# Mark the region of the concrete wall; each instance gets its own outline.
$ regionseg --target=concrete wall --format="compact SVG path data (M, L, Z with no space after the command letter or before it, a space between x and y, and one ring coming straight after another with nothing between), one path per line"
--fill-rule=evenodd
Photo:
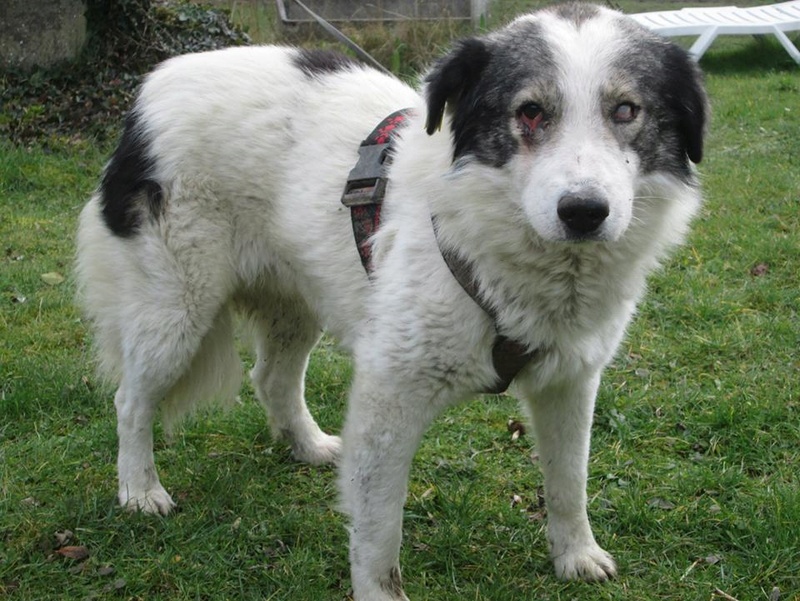
M63 60L75 58L79 52L85 40L86 34L85 6L83 0L0 0L0 66L13 65L27 67L38 65L46 66Z

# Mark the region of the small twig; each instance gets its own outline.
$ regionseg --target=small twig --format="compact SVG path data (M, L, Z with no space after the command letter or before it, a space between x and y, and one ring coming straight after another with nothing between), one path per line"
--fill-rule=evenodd
M685 580L691 572L702 560L698 559L699 560L695 560L683 574L680 578L681 582Z
M738 599L726 593L718 588L715 588L714 594L723 598L727 600L728 601L738 601Z

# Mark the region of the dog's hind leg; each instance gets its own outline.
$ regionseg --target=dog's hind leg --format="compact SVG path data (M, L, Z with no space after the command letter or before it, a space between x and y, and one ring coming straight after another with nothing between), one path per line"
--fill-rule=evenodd
M190 229L173 228L163 239L142 235L135 269L121 262L119 270L119 286L126 291L119 296L118 325L121 350L120 385L115 398L119 443L118 466L120 504L129 508L165 514L175 505L160 483L155 467L153 453L153 421L159 409L167 427L176 419L201 403L232 398L238 390L242 369L233 341L231 313L228 304L233 286L225 259L229 254L224 247L224 231L211 221L195 218Z
M342 445L339 437L328 435L320 429L307 407L304 396L304 379L310 353L321 336L321 328L301 298L275 300L252 314L252 319L257 355L256 365L250 373L258 399L267 411L273 436L277 439L285 439L290 443L295 459L312 464L336 462Z
M166 515L175 507L175 503L161 484L155 466L153 450L153 423L157 407L158 391L149 390L145 379L124 379L117 390L114 401L117 414L118 454L117 464L118 474L118 499L121 506L129 509Z
M123 376L115 397L115 407L117 412L119 501L123 507L167 515L175 505L159 480L154 461L153 448L153 425L156 412L161 407L166 426L200 402L231 398L238 389L241 376L241 364L234 347L230 312L226 306L219 310L213 304L206 306L201 316L198 309L178 311L163 312L154 307L139 319L139 327L132 327L128 348L124 352ZM158 334L142 325L143 320L158 326Z

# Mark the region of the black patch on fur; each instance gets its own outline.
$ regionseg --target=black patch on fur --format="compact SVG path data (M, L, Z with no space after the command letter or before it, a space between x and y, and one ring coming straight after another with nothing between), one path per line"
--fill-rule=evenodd
M550 8L554 13L563 19L573 22L576 26L580 27L585 22L595 17L600 12L596 5L576 2L555 5Z
M395 566L396 567L391 568L387 578L381 579L380 584L381 589L390 595L395 598L400 598L403 593L402 586L402 580L399 568Z
M463 96L477 84L483 71L490 59L490 53L485 43L479 39L469 39L460 42L452 52L438 62L426 80L428 84L427 93L428 111L426 125L426 131L430 136L441 127L446 105L450 104L454 111Z
M140 226L143 213L149 213L155 217L163 213L163 194L160 185L149 177L154 164L150 155L147 141L141 130L138 116L135 109L126 116L125 128L120 143L109 161L103 176L100 189L103 219L113 233L122 237L129 237L135 234Z
M689 179L691 175L690 161L698 164L703 159L703 147L708 115L708 102L701 71L685 50L669 41L655 35L627 19L622 27L633 35L630 55L620 61L620 68L633 75L645 97L645 103L651 114L648 127L644 128L632 144L642 159L644 171L667 170Z
M428 116L426 130L431 135L441 126L445 108L452 114L452 131L454 143L454 161L463 156L469 155L484 163L499 167L508 162L517 150L518 143L509 130L512 98L539 73L549 72L552 68L552 54L541 36L540 25L531 22L484 38L475 38L462 41L453 51L438 62L426 79L427 87Z
M293 59L294 65L303 72L306 76L311 78L354 68L360 64L356 61L348 56L332 51L313 49L298 49Z
M660 92L671 114L671 122L678 134L680 146L687 157L694 163L700 163L703 157L703 141L707 116L707 101L701 73L686 51L676 45L670 44L662 57L661 87Z

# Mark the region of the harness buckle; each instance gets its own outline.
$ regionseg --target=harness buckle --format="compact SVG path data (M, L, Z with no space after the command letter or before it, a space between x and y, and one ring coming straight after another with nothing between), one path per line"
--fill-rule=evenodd
M347 207L360 206L381 203L385 195L387 180L385 176L386 172L386 161L389 156L390 144L388 143L363 145L359 147L359 157L357 163L350 172L347 181L341 200L342 204Z

